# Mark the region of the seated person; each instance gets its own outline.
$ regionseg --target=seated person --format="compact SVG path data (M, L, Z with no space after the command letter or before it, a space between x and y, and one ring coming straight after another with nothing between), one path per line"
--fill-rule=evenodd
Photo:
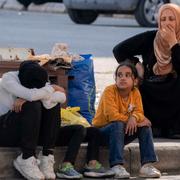
M150 121L144 116L142 103L141 96L139 91L136 87L137 70L133 65L126 61L123 61L117 68L115 72L115 84L108 86L105 90L102 96L95 116L93 120L93 125L99 128L103 135L106 141L109 146L110 154L109 153L110 161L110 165L112 170L115 174L115 178L129 178L130 175L123 166L124 162L123 157L123 153L124 145L130 142L138 136L140 146L141 164L142 166L139 173L139 177L147 177L156 178L161 176L161 172L151 165L152 163L157 161L156 155L154 149L151 127Z
M62 88L56 85L51 85L48 83L48 75L45 69L44 69L37 63L33 61L25 61L20 64L19 71L8 72L3 75L0 81L0 146L13 147L19 146L22 152L13 162L15 168L27 179L34 179L38 180L47 179L55 179L55 175L53 167L54 163L53 149L54 149L56 137L60 120L59 119L59 103L63 103L66 99L65 94ZM42 145L43 149L39 168L35 152L37 145ZM48 103L51 98L54 99L54 94L57 99L52 104Z
M56 142L56 146L68 146L68 148L64 158L63 162L59 167L58 172L56 173L58 178L69 179L79 179L83 177L80 173L75 170L74 165L80 146L83 141L88 143L86 159L86 163L83 174L84 176L93 178L101 178L110 177L114 176L114 172L107 170L100 164L98 160L99 158L99 153L100 135L100 130L94 127L84 128L83 126L79 125L71 125L69 126L60 127L59 132L59 134Z

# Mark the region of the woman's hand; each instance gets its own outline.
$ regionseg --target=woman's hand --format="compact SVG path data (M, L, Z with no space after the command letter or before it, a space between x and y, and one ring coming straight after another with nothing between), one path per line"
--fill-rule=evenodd
M59 91L60 92L65 93L65 92L64 88L61 87L57 85L53 84L51 86L53 87L55 91Z
M138 127L143 127L144 126L151 127L152 124L151 123L149 119L145 117L143 121L142 122L137 124Z
M175 29L170 25L166 25L168 26L164 26L160 31L161 37L166 41L167 41L171 49L177 42L177 38L176 36Z
M128 134L129 136L132 135L137 132L137 125L136 118L132 116L130 117L129 117L126 127L125 134Z
M17 113L21 112L23 104L27 101L26 100L21 98L17 98L14 103L13 106L12 110L16 112Z

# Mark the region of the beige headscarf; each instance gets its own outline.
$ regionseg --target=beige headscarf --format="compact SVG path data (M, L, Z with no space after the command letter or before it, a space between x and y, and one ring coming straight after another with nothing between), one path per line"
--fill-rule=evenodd
M157 62L153 67L153 72L157 75L165 75L173 71L173 68L171 60L171 49L167 41L162 38L159 30L158 30L156 34L156 36L154 40L154 50L157 61ZM169 4L171 3L161 6L160 10L159 8L158 21L158 29L159 29L163 28L159 25L161 24L160 21L161 15L164 10L169 9L173 12L176 18L176 24L175 31L178 43L179 41L180 43L180 6L173 4Z

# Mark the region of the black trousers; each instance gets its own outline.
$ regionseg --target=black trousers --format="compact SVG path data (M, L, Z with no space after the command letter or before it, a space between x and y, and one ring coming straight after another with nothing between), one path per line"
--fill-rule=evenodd
M69 125L71 126L60 127L58 130L58 134L56 142L56 146L66 146L68 147L64 158L63 162L71 162L73 165L75 161L81 144L85 136L86 132L85 128L83 126L79 125Z
M65 156L64 161L65 162L71 162L73 165L75 161L81 144L82 142L86 142L88 143L87 152L87 162L89 162L91 160L98 160L99 158L99 151L100 135L100 130L94 127L84 128L83 126L79 125L70 125L72 126L68 126L62 127L60 128L58 133L59 133L56 143L56 146L68 146L68 149Z
M101 133L99 129L94 127L88 127L90 128L86 128L86 135L84 139L85 140L83 141L88 143L87 152L87 162L89 162L91 160L99 160L99 149L100 145Z
M68 161L74 164L81 144L83 142L88 142L87 155L87 163L91 160L98 160L99 154L100 131L96 128L92 127L86 128L80 125L75 125L60 127L60 106L58 105L51 109L45 109L42 105L40 101L34 102L27 102L23 105L21 113L9 112L4 115L0 117L0 147L21 147L23 152L31 152L33 156L35 153L36 146L39 145L43 146L43 149L53 149L55 145L58 146L68 146L68 148L64 160L64 162Z
M32 102L25 102L23 105L21 112L17 113L9 111L9 112L2 116L0 116L0 146L9 147L14 147L18 146L22 148L22 152L27 151L31 152L33 156L35 154L35 150L37 145L42 145L44 150L45 149L52 149L54 148L57 135L58 128L60 125L60 105L56 105L54 108L50 109L45 109L40 101L36 101Z

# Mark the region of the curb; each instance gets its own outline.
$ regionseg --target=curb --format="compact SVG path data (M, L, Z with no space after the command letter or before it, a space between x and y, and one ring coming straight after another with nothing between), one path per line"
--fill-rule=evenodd
M42 5L36 5L32 3L28 8L28 11L43 12L59 13L63 13L67 10L66 9L63 3L46 3Z
M168 142L167 138L164 142L155 142L154 144L156 153L158 158L158 162L154 163L154 166L158 168L161 172L163 174L178 174L180 171L180 155L179 157L180 149L180 144L178 143L173 142L169 143L165 143L166 140ZM130 153L130 165L129 163L130 169L130 173L134 175L137 175L141 166L140 163L140 158L139 145L136 143L132 143L128 148L128 149Z
M180 170L180 158L179 154L180 150L180 144L179 140L165 139L156 139L154 140L155 150L159 158L159 162L155 163L154 165L160 170L162 174L179 174ZM20 153L19 148L11 148L1 147L0 150L0 179L11 179L20 177L13 167L12 163L19 153ZM124 152L125 165L126 169L134 176L137 176L140 168L141 167L140 163L140 159L139 144L135 141L125 147ZM86 144L82 144L78 154L75 166L77 170L81 170L84 166L86 162L86 158L87 146ZM55 148L55 157L56 161L55 166L55 170L57 170L59 164L61 164L64 158L67 148L68 147L59 147ZM100 150L100 155L99 159L103 166L108 167L109 167L108 159L109 155L109 150L105 147L101 147ZM38 152L41 148L38 148L37 151Z
M1 8L7 10L15 10L19 11L24 9L24 6L17 1L13 0L2 0L4 1L1 0L2 4Z
M31 3L28 8L27 10L29 11L38 12L43 12L60 13L65 13L66 11L66 9L63 3L45 3L41 5L36 5L33 3ZM20 11L25 10L24 6L17 1L15 0L0 0L0 8L2 9L9 10L13 10Z

